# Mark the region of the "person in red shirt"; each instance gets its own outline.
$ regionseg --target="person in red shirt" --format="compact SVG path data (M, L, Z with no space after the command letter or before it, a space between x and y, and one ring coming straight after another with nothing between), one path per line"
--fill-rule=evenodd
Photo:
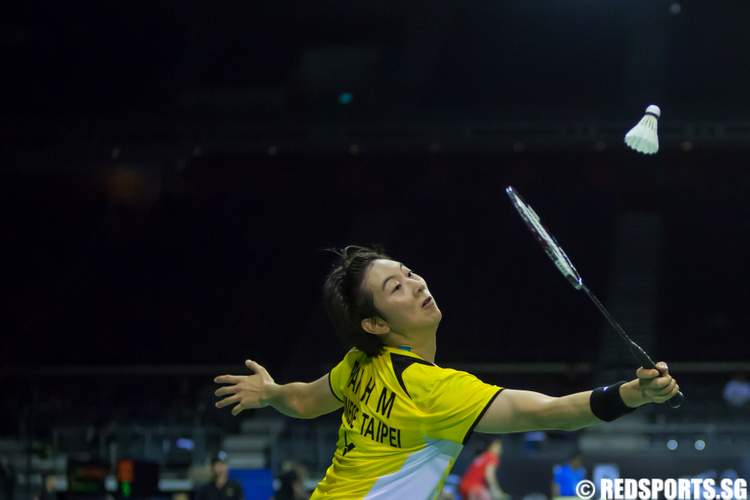
M503 498L505 495L497 481L496 472L499 465L502 452L502 442L498 439L494 439L489 445L486 451L476 457L467 470L462 478L459 488L462 497L468 500L495 500Z

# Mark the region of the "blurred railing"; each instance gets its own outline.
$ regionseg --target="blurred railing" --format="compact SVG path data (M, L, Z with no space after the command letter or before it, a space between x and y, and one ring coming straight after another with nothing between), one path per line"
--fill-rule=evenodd
M143 116L127 122L47 123L41 131L38 123L14 123L15 140L27 161L23 170L31 169L34 161L49 154L45 147L58 153L99 158L117 157L130 160L188 159L208 153L276 155L279 150L287 154L316 155L320 154L401 153L460 154L469 152L487 154L551 150L602 151L622 144L625 132L634 125L634 121L526 121L468 120L448 118L384 124L376 121L363 120L359 123L307 123L303 120L257 124L246 120L210 119L174 122L155 116ZM747 149L750 144L750 121L669 121L659 125L660 147L662 151L691 151L695 149Z

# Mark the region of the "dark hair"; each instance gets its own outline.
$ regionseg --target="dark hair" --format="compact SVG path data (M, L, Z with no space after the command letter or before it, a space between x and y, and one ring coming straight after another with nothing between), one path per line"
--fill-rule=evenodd
M362 329L361 320L377 316L384 317L375 307L372 295L363 285L367 269L375 259L390 259L378 245L371 248L354 245L350 245L341 250L329 250L340 257L327 277L323 287L324 304L328 315L333 324L335 331L348 346L354 346L368 355L373 356L381 352L383 345L381 338Z
M221 450L214 453L211 457L211 464L212 466L217 463L220 462L226 463L227 461L227 454L225 451Z

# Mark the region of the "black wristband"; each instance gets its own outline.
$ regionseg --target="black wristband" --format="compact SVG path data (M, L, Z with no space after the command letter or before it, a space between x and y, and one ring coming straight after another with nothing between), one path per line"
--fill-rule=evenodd
M592 391L590 398L590 405L592 413L599 419L608 422L612 421L635 410L635 408L631 408L625 405L619 393L620 386L627 382L621 381L611 385L597 388Z

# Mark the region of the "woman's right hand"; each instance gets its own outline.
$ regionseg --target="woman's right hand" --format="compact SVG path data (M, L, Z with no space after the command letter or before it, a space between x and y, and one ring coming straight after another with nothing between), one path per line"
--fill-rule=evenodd
M218 409L234 404L231 415L238 416L243 410L261 408L269 405L270 395L275 384L274 380L265 368L254 361L246 360L245 365L255 374L242 376L234 375L223 375L215 377L214 382L218 384L226 384L215 391L215 396L224 397L215 404Z

